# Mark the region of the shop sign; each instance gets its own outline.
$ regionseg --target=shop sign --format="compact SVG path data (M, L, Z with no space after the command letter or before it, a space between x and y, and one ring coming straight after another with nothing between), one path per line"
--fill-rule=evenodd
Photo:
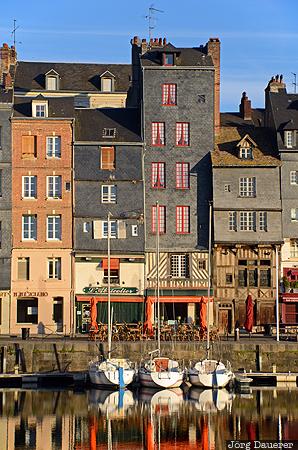
M290 296L284 295L282 296L283 302L298 302L298 296L297 294L295 295L288 295Z
M1 298L6 297L10 295L10 291L0 291L0 296Z
M14 292L13 295L15 297L44 297L48 296L48 292L38 291L26 291L22 292Z
M136 294L138 293L138 289L134 287L111 287L110 290L111 295L119 295L132 294ZM108 288L106 287L83 287L83 292L87 294L96 294L107 295L108 293Z

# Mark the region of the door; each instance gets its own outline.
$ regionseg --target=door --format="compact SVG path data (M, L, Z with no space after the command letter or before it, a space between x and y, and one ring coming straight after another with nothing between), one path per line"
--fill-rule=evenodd
M54 330L57 332L63 332L63 298L61 297L56 297L55 299L54 297L53 310L53 321L54 319L56 329Z
M219 309L218 326L220 335L221 334L226 334L231 332L232 318L231 309Z

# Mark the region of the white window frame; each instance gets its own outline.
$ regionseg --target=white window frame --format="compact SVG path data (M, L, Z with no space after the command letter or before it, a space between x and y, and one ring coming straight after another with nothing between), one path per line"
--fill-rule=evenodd
M296 239L290 239L290 258L298 258L298 240Z
M268 216L266 211L260 211L259 216L259 227L260 231L262 231L267 232L268 228Z
M37 176L35 175L24 175L26 176L22 176L22 198L25 199L36 199L37 197ZM26 185L28 185L28 189L27 187ZM25 181L27 180L28 182Z
M235 211L229 211L229 231L237 231L237 212Z
M46 90L55 91L59 90L58 89L58 76L54 75L47 75L46 78ZM52 79L55 82L53 83L52 83ZM52 84L52 86L50 85Z
M48 102L46 101L33 101L32 104L32 116L38 118L44 118L48 117ZM43 111L43 114L40 113Z
M48 216L47 217L47 241L61 241L62 235L62 222L61 215L50 215ZM51 238L50 233L51 221L52 223L52 229L51 233L54 235Z
M137 237L138 235L138 226L137 224L133 224L132 226L131 224L131 233L133 237Z
M101 91L104 92L113 92L113 78L111 77L102 77L101 80ZM108 80L109 82L109 86L105 85L105 84Z
M256 231L256 213L253 211L240 211L240 220L239 218L240 226L240 231Z
M293 185L298 185L298 171L294 170L292 171L290 171L290 184Z
M255 197L256 195L256 177L240 177L239 180L239 196L242 197Z
M239 153L240 160L241 159L253 159L253 152L251 147L241 147Z
M173 278L187 278L189 275L189 256L186 254L174 254L170 255L170 273ZM173 268L174 264L176 266Z
M102 185L101 188L101 202L104 203L110 203L115 204L117 201L117 186L115 185Z
M285 147L288 148L293 148L294 144L294 135L293 131L288 130L284 132L285 134Z
M298 208L291 208L291 221L298 221Z
M118 236L118 225L117 221L110 220L110 238L112 239L116 239ZM102 221L102 237L103 239L107 239L108 237L108 221Z
M83 222L83 232L86 233L90 232L91 230L91 222Z
M26 214L22 216L22 241L36 241L37 239L37 216L35 215L30 214ZM29 234L26 238L25 234Z
M61 199L62 197L62 176L60 175L50 175L52 176L47 176L47 198L50 199ZM58 184L55 182L59 180ZM52 190L50 186L50 185L52 184Z
M48 258L47 265L49 266L47 267L48 279L62 280L62 276L61 257L51 257L53 258ZM52 264L52 268L50 267Z
M47 136L46 139L46 157L49 158L61 158L61 136Z

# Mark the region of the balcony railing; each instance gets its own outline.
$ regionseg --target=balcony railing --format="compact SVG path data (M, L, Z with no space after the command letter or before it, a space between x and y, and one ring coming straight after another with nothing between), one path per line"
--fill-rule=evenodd
M160 278L159 282L159 286L162 290L162 288L168 289L191 288L207 288L208 286L208 280L206 279L187 278L183 279L167 278ZM156 288L157 287L157 283L156 278L152 279L147 280L147 288L152 289Z

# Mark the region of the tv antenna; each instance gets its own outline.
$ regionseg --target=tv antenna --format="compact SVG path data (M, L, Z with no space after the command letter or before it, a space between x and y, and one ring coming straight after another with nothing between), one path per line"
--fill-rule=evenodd
M14 24L13 29L11 33L11 35L13 38L13 43L15 50L16 48L16 32L18 28L19 30L20 26L16 26L16 19L14 19ZM20 41L19 43L21 43Z
M152 31L155 27L155 21L158 20L154 16L156 12L162 13L165 11L157 9L156 9L152 3L149 8L149 13L144 17L149 20L148 21L149 25L148 24L149 34L149 43L152 36Z
M294 87L294 94L296 94L297 83L296 80L297 74L292 72L292 73L294 77L294 81L292 83Z

